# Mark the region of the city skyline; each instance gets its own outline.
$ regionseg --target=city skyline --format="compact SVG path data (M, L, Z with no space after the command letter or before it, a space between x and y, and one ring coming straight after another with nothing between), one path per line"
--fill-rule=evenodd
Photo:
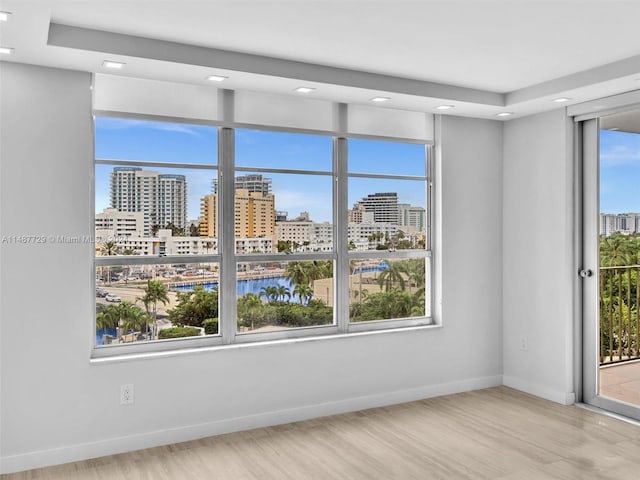
M186 176L187 192L187 220L198 220L201 197L213 193L212 184L218 170L145 166L145 162L180 163L215 166L217 162L217 127L139 120L96 117L96 159L136 160L143 168L165 174L177 174ZM269 175L278 211L287 211L291 218L306 210L315 222L332 222L332 137L317 135L236 129L236 167L276 168L299 170L327 171L327 175L310 175L237 171L236 176L254 173ZM425 175L424 145L352 139L349 143L349 171L355 173L410 175ZM399 180L355 177L349 179L348 208L371 193L397 191L399 202L426 207L425 181ZM95 178L96 189L95 210L98 213L111 206L109 196L112 165L96 165Z

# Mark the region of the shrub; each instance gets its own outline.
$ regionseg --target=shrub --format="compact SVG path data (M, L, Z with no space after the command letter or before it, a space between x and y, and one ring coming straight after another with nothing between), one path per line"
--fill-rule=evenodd
M158 335L159 339L169 339L186 337L195 336L199 336L201 332L199 328L193 327L173 327L160 330Z
M203 321L203 325L204 329L206 335L215 334L219 333L218 332L218 318L208 318Z

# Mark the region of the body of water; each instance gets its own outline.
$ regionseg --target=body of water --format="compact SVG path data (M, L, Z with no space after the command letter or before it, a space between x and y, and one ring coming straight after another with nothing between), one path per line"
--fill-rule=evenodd
M283 286L292 291L294 287L291 281L284 277L274 277L270 278L250 279L237 280L237 295L242 296L248 293L259 295L262 289L269 286L274 286L276 287ZM206 290L212 290L218 287L218 282L206 282L203 285ZM184 285L174 288L178 291L189 291L193 290L193 285ZM291 299L296 301L298 300L297 296L292 295Z

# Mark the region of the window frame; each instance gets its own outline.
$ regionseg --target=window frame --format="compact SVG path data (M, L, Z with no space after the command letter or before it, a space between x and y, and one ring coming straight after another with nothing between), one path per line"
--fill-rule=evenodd
M217 165L105 159L94 158L94 165L137 166L156 168L202 169L217 171L219 193L218 216L218 253L192 255L94 256L92 271L94 290L96 286L96 267L101 266L145 265L185 263L217 263L219 270L219 334L100 346L96 345L96 320L94 307L91 358L102 358L239 344L254 344L262 342L318 337L425 326L438 326L433 317L434 285L433 232L433 215L435 204L433 184L435 159L433 142L411 139L359 134L350 134L264 125L242 124L231 121L216 121L143 114L134 114L93 109L95 143L95 117L110 117L217 127L218 141ZM318 135L332 138L333 220L333 251L260 254L239 254L235 252L235 228L224 228L224 219L235 219L234 202L235 174L240 173L285 173L328 176L326 171L276 169L235 165L235 129L243 129ZM301 327L269 332L237 332L236 264L245 262L278 261L310 261L331 259L334 263L333 286L333 324ZM426 196L425 229L425 249L411 250L350 252L348 248L348 182L350 177L421 180L425 182ZM412 258L424 258L427 263L425 279L425 315L420 317L351 322L349 316L349 260L372 257L405 259ZM348 139L364 139L425 145L426 176L348 173ZM92 178L92 229L95 222L95 205L96 183Z

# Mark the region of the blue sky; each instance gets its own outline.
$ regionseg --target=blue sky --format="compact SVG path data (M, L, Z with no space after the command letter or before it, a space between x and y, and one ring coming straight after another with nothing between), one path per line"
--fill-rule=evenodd
M216 165L217 161L217 131L215 127L99 117L96 121L96 158ZM236 129L236 166L325 171L330 173L332 162L332 138L323 136ZM272 179L272 189L276 199L276 209L288 211L290 218L296 217L301 211L308 211L315 222L331 221L332 182L330 176L263 173ZM349 172L410 175L424 175L424 146L355 139L349 141ZM349 206L369 193L397 191L400 203L425 206L424 182L414 181L351 178L349 182ZM211 192L211 182L217 170L161 168L148 168L163 173L176 173L187 175L188 201L188 219L198 219L200 198ZM96 168L96 213L109 206L109 176L113 166L99 164ZM250 172L238 172L239 176Z
M605 213L617 213L640 212L640 135L627 132L600 130L600 212Z

